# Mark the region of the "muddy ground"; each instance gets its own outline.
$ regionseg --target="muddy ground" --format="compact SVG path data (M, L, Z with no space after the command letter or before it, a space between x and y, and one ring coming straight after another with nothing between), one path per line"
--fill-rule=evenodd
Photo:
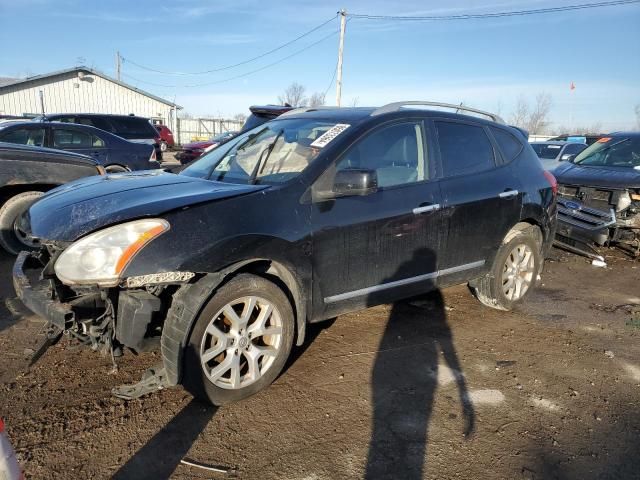
M2 301L0 316L0 414L7 418L8 431L29 478L231 478L230 474L213 473L179 464L182 458L234 468L234 478L287 479L405 478L603 479L640 478L640 264L609 250L609 269L594 268L584 259L554 251L555 260L548 263L542 285L518 311L507 313L482 308L463 286L448 289L415 302L382 306L341 317L329 325L312 328L311 336L281 377L268 390L245 401L215 410L193 401L181 388L168 390L126 404L110 395L111 387L138 380L141 372L159 359L151 354L123 357L117 374L109 375L110 359L61 341L28 373L25 359L42 325L38 318L11 314ZM12 298L10 276L11 258L0 258L1 297Z

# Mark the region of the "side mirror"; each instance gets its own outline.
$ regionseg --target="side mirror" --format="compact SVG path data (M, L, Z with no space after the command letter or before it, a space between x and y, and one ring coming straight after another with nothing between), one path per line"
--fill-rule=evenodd
M562 161L573 162L573 159L577 156L574 154L563 154L560 159Z
M376 192L378 188L377 174L375 170L352 168L352 169L337 170L331 190L319 191L315 192L314 197L319 200L327 200L340 197L353 196L365 196Z

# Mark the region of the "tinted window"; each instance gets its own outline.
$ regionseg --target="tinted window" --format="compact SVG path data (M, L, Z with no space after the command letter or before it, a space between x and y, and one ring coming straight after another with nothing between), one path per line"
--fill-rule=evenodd
M444 176L451 176L482 171L495 167L494 154L491 142L482 127L459 123L435 121L438 141L441 155L443 172Z
M337 165L337 170L352 168L362 168L376 171L379 187L386 187L410 183L427 179L428 175L425 159L424 145L421 124L412 122L389 126L375 131L354 145L340 161Z
M579 153L586 148L585 144L572 143L572 144L567 145L563 153L564 154L577 154Z
M22 128L13 130L0 133L0 141L17 144L37 146L44 146L44 139L45 129L31 129Z
M96 138L91 135L84 132L62 129L54 129L53 134L53 144L54 148L68 149L79 148L91 148L93 144L93 139Z
M136 117L111 117L110 120L113 127L113 131L118 135L125 136L125 138L155 138L159 134L147 119Z
M559 155L563 145L555 144L538 144L534 143L530 144L540 159L555 159Z
M511 161L519 154L522 149L522 144L511 134L501 129L497 128L491 127L492 132L500 149L504 155L506 161Z

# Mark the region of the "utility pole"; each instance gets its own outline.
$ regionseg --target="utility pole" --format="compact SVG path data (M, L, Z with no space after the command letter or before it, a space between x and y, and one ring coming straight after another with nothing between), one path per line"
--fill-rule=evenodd
M116 79L119 81L121 81L121 57L119 51L117 51L116 54Z
M345 9L341 9L339 13L340 17L340 37L339 41L338 62L337 69L336 92L336 103L339 108L341 105L342 75L344 41L346 22L346 17L347 13Z

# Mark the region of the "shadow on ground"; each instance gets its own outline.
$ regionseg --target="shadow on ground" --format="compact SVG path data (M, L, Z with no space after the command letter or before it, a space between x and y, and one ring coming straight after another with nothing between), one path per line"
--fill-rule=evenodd
M147 478L160 479L170 478L176 468L187 454L193 444L215 414L217 409L196 400L192 400L143 446L114 474L113 478L118 480Z

